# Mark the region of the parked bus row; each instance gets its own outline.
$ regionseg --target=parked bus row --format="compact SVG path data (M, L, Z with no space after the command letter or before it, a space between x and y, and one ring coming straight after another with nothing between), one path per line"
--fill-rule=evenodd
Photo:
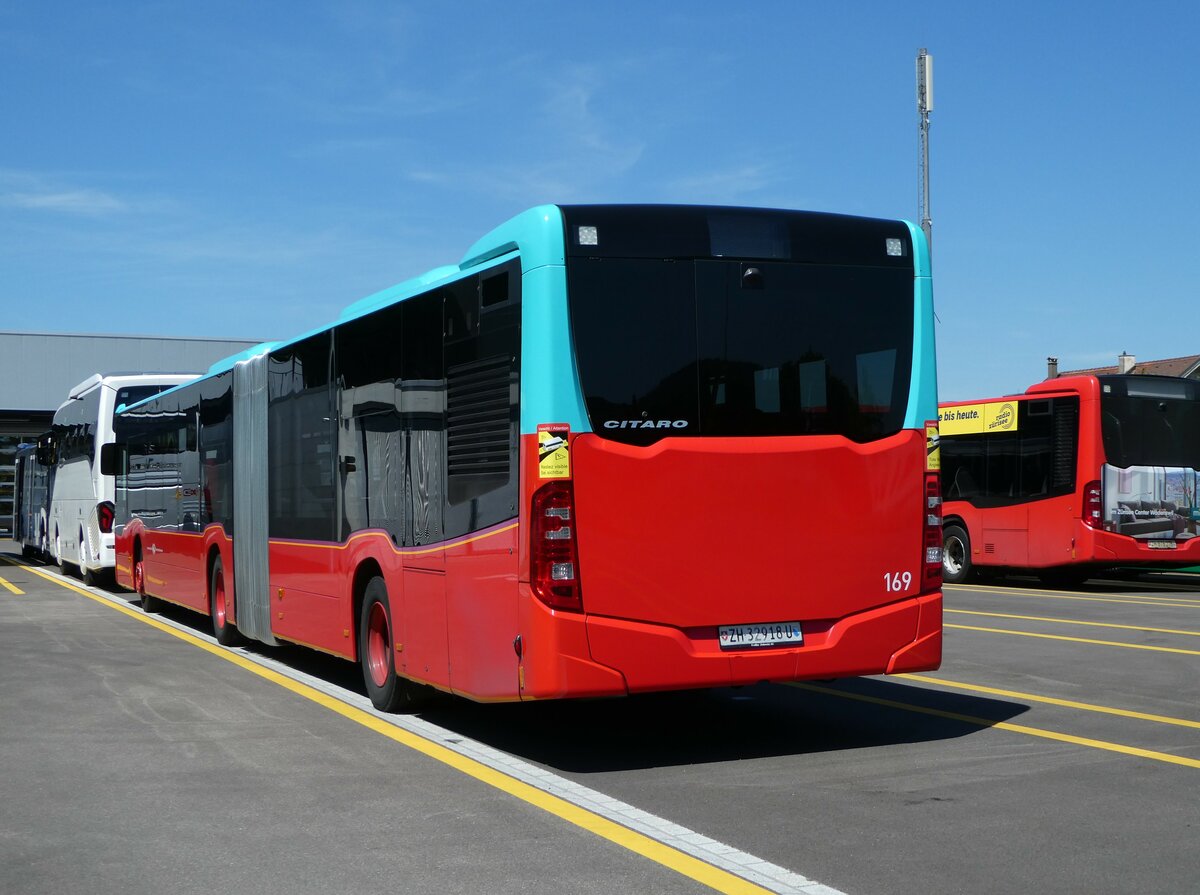
M114 479L101 473L98 461L101 447L114 442L118 409L188 380L197 374L124 373L92 376L75 386L54 414L51 429L32 444L19 447L15 464L14 537L25 556L42 558L82 575L89 583L112 577L115 561L113 533Z
M219 642L298 643L360 664L369 697L383 711L410 707L433 689L484 701L577 697L934 669L941 660L941 496L933 458L937 413L932 294L924 235L909 223L790 211L668 206L542 206L510 220L472 246L461 261L352 304L336 320L291 340L259 346L117 413L114 443L101 449L101 470L112 487L117 582L139 593L147 612L169 602L208 616Z
M39 442L18 452L16 535L24 548L92 578L108 570L151 611L169 602L209 616L218 641L293 642L360 663L371 700L386 711L412 705L433 688L480 700L536 699L924 670L941 661L941 585L990 570L1030 570L1058 584L1114 567L1170 568L1200 564L1200 381L1129 375L1067 377L1039 383L1020 395L937 406L929 261L923 234L905 222L761 209L647 206L542 206L512 219L470 247L463 260L350 305L333 324L217 362L206 374L93 376L74 389Z

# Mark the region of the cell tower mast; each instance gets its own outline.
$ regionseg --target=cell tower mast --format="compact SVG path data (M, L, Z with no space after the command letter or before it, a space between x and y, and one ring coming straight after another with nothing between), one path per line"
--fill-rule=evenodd
M918 210L920 225L925 234L932 254L929 171L929 117L933 107L933 60L925 48L921 48L916 59L917 106L919 115L919 206Z

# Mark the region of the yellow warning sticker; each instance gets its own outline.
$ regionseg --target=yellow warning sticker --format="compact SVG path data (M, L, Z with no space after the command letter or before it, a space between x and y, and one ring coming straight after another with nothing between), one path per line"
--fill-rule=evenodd
M927 471L940 471L940 441L939 428L937 422L926 422L925 428L927 449Z
M540 424L537 431L539 455L539 479L559 479L570 478L569 437L569 427L565 424Z

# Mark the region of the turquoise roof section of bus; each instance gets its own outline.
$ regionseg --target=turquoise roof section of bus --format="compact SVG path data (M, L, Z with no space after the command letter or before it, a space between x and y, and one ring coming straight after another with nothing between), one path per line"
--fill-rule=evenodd
M938 420L937 393L937 376L935 350L935 323L929 247L923 230L910 222L904 221L910 230L914 257L914 294L913 365L907 413L904 424L905 428L922 428L926 422Z
M217 361L211 365L206 375L211 376L230 370L238 363L253 358L270 351L281 343L277 341L270 341L260 343L239 353Z
M580 389L573 343L570 334L566 284L565 251L565 226L561 210L555 205L543 205L529 209L496 228L474 244L467 252L460 266L467 270L514 252L519 252L522 266L521 434L534 433L541 422L567 424L573 432L592 432Z
M458 265L446 265L434 269L424 274L360 299L344 308L339 317L339 322L356 318L377 309L423 292L436 283L453 278L462 271Z

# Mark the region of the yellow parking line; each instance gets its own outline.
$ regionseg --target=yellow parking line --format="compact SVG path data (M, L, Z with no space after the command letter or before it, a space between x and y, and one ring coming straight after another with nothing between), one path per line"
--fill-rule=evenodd
M358 724L587 831L719 892L729 895L771 895L769 890L654 839L487 766L339 700L316 689L186 632L178 630L153 617L90 592L32 567L33 572L56 584L167 633L326 708Z
M2 577L0 577L0 586L2 586L9 591L17 595L24 595L24 591L6 580Z
M950 688L982 693L1033 702L1048 704L1081 710L1108 714L1135 719L1191 728L1200 729L1200 721L1195 721L1122 709L1106 706L1061 699L1022 692L952 681L941 678L909 673L895 676L901 678Z
M1192 636L1200 636L1200 631L1183 630L1119 624L1022 615L963 610L944 609L944 613L961 614L988 617L1036 621L1060 624L1100 627Z
M1125 648L1200 656L1200 651L1176 648L1079 638L1057 635L993 628L948 624L944 624L943 628L948 628L981 632L996 633L1029 637Z
M1008 589L997 589L975 588L967 586L943 586L955 592L975 593L996 596L1010 596L1032 598L1052 599L1154 606L1178 608L1200 609L1200 603L1185 602L1175 598L1150 598L1146 599L1129 597L1121 599L1063 594L1049 591L1020 591Z
M1200 760L1187 757L1109 742L1076 736L1059 732L940 710L912 704L859 694L809 683L792 683L793 687L823 694L956 721L986 728L994 728L1041 738L1108 751L1194 768L1200 768Z
M1163 602L1175 602L1190 603L1194 606L1200 606L1200 600L1189 596L1177 596L1173 594L1193 594L1200 589L1200 578L1194 588L1181 588L1177 590L1158 591L1165 596L1159 596L1152 594L1136 594L1124 593L1120 590L1101 590L1094 594L1081 594L1077 591L1059 590L1049 590L1045 588L1016 588L1005 585L1001 587L989 587L983 584L942 584L943 588L949 590L968 590L981 594L1011 594L1015 596L1057 596L1064 600L1073 599L1084 600L1105 595Z

